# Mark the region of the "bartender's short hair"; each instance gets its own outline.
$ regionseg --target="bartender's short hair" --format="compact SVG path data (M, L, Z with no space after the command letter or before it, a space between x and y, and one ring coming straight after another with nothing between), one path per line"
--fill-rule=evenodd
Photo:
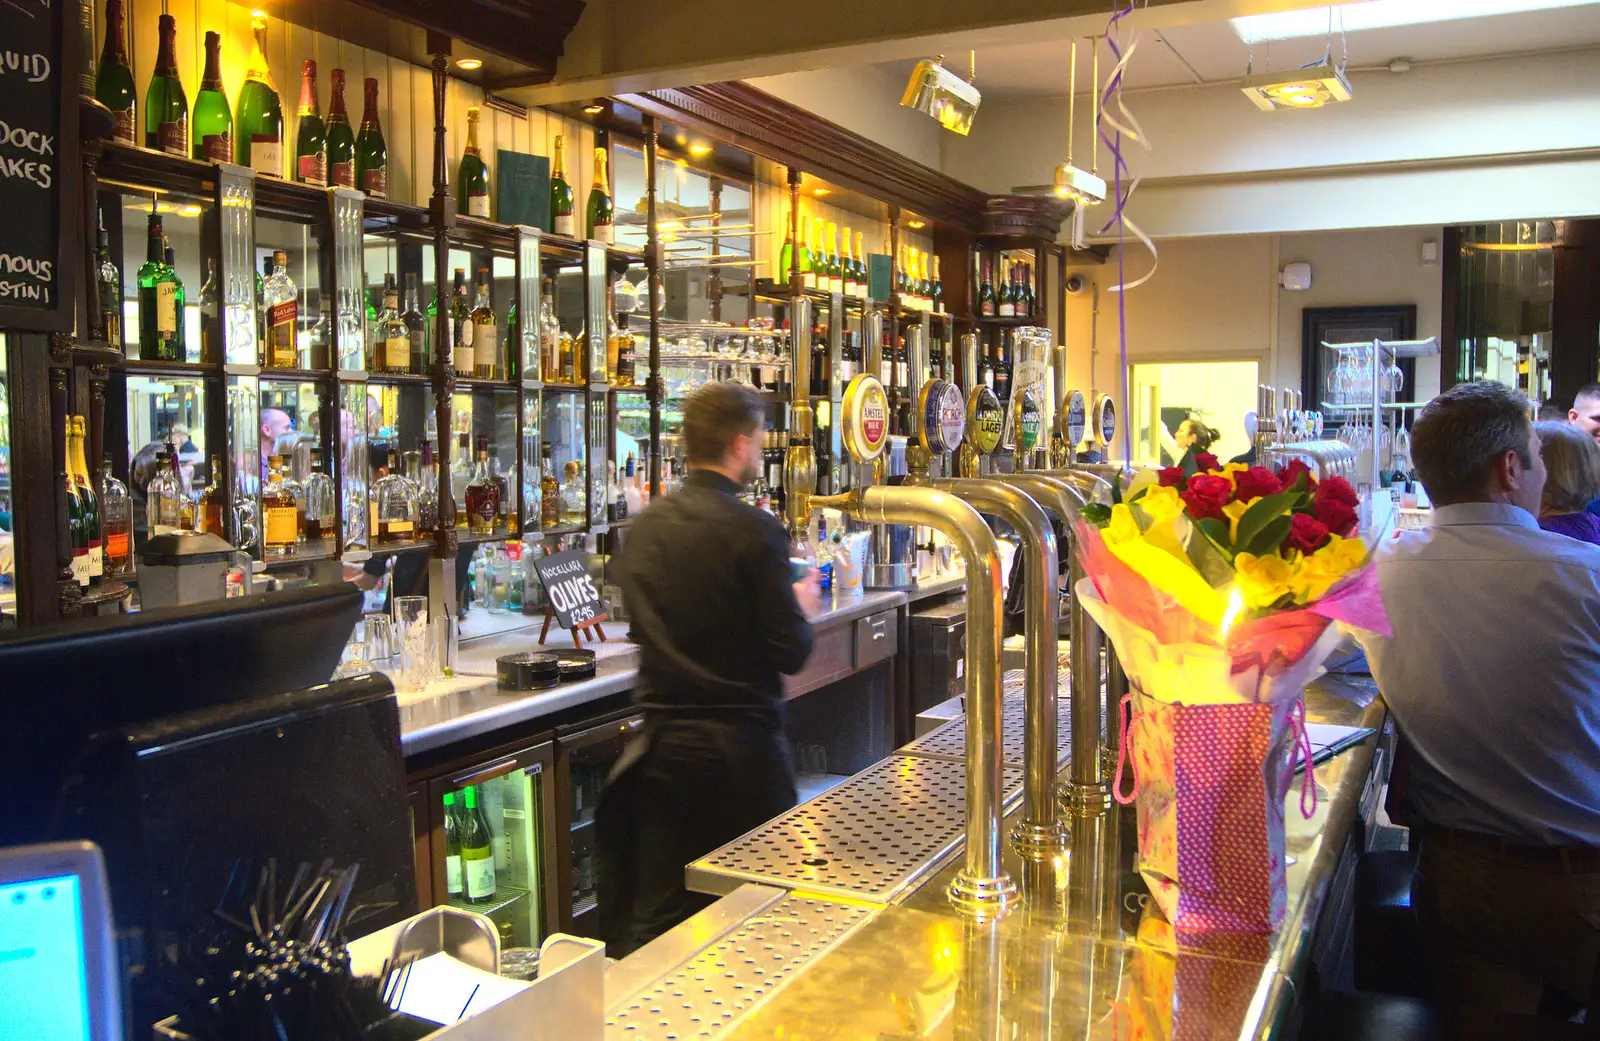
M713 382L704 385L693 393L684 407L683 430L687 461L691 465L719 464L725 459L735 436L751 434L752 430L765 425L766 409L764 401L754 389L747 385L728 382Z
M1531 428L1528 401L1523 395L1493 380L1459 383L1432 400L1422 411L1411 433L1411 453L1418 475L1434 505L1484 500L1495 460L1513 450L1525 470L1533 464L1528 450Z
M1564 421L1540 421L1533 426L1541 441L1541 452L1548 474L1543 494L1543 508L1549 512L1568 513L1582 511L1593 500L1600 497L1600 445L1588 434Z

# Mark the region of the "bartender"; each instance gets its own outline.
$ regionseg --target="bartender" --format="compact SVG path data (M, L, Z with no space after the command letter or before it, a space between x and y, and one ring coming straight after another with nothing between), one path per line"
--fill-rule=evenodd
M764 402L751 387L712 382L696 391L684 408L683 433L689 471L680 491L652 502L633 525L617 569L641 659L635 698L647 717L644 733L624 754L608 783L597 814L601 931L611 957L621 958L710 903L684 888L684 866L795 805L797 795L783 727L783 675L799 672L813 648L809 617L819 610L820 595L815 570L796 581L788 537L778 520L737 497L763 470Z

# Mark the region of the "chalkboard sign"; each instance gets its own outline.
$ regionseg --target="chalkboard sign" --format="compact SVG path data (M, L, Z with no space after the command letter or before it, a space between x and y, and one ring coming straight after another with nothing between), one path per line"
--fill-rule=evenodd
M527 225L550 232L550 161L548 157L499 149L497 153L496 179L497 187L497 220L502 223Z
M78 223L68 218L64 228L63 201L76 199L76 110L66 105L71 71L63 66L64 6L59 0L0 0L0 216L0 327L47 330L67 329L72 317L70 286L62 246Z
M535 558L534 565L560 626L570 629L592 625L607 620L607 607L588 572L584 554L579 551L569 551Z

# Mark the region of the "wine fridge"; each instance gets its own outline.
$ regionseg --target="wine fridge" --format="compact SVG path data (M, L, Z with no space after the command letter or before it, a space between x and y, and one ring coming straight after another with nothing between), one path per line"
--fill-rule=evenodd
M558 819L557 854L561 869L559 884L561 913L559 918L561 931L598 939L599 921L598 852L595 840L595 816L606 779L630 740L644 727L643 715L623 714L601 723L587 722L555 733Z

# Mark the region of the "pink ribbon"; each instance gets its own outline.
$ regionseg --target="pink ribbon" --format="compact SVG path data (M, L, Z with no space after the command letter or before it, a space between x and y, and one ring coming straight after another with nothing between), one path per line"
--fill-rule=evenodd
M1140 790L1140 782L1136 760L1131 762L1128 754L1129 737L1133 714L1132 702L1133 694L1130 692L1122 697L1118 706L1118 725L1120 733L1116 774L1113 779L1112 794L1119 804L1126 805L1134 802ZM1121 787L1125 764L1130 765L1133 782L1133 789L1125 796L1121 793Z
M1301 792L1301 811L1304 819L1309 819L1314 815L1317 805L1317 791L1314 779L1314 755L1312 745L1306 727L1304 698L1302 694L1291 710L1288 723L1295 732L1296 750L1304 761L1305 769L1302 775ZM1310 809L1306 806L1308 790L1310 797Z

